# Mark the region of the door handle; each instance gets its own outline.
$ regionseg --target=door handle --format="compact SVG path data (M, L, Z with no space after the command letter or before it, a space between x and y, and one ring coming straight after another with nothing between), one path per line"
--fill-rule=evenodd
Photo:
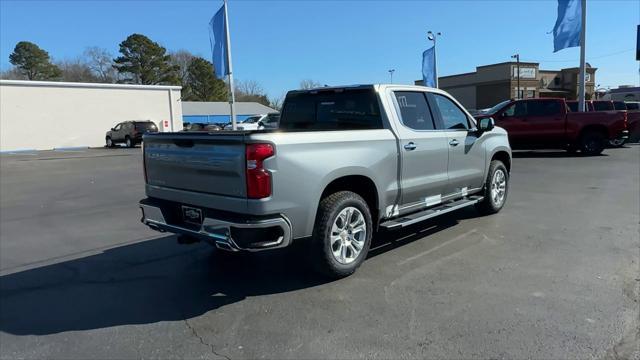
M410 151L414 150L418 147L412 142L408 142L410 143L404 145L404 149Z
M456 140L458 139L452 139L449 143L449 145L454 146L456 146L460 143Z

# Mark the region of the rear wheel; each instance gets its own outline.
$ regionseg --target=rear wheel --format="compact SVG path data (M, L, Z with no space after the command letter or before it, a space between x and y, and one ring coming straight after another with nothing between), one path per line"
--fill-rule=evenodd
M509 174L504 164L499 160L492 160L489 169L484 188L484 199L480 202L476 204L476 208L481 214L486 215L494 214L500 211L506 202L508 191Z
M340 191L323 199L320 204L314 228L312 252L312 262L317 271L331 278L338 278L347 276L355 272L367 256L371 242L373 226L370 210L364 199L357 194L347 191Z
M591 131L586 133L581 137L580 142L580 149L583 155L591 156L595 155L599 155L604 150L605 142L605 137L602 133L595 131Z
M135 145L135 144L129 136L128 135L125 139L126 146L130 148L134 147Z

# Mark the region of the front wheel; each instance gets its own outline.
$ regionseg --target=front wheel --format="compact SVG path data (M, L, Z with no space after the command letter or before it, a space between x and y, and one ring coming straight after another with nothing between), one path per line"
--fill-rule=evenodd
M617 139L611 140L609 141L609 145L613 147L621 147L625 144L627 139L619 138Z
M106 146L107 148L111 148L114 147L114 144L111 138L112 137L107 137L106 140Z
M367 256L370 246L373 230L371 213L369 207L362 197L355 193L347 191L341 191L328 196L321 201L315 223L313 237L313 250L310 255L317 271L331 278L338 278L347 276L355 272Z
M492 160L488 172L484 188L484 199L476 205L477 210L484 215L494 214L500 211L506 202L509 186L509 174L504 164L498 160Z

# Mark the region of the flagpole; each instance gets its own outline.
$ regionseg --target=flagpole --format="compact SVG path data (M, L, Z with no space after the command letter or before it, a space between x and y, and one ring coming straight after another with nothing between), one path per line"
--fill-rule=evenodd
M226 43L227 49L226 53L227 57L228 75L228 80L230 92L230 111L232 127L232 130L236 130L237 126L235 110L235 101L234 86L232 65L231 48L229 28L228 14L227 9L227 0L224 0L225 31L226 35Z
M579 82L578 107L581 112L585 111L586 78L585 71L586 73L585 58L586 36L586 0L581 0L581 22L580 45L580 65Z

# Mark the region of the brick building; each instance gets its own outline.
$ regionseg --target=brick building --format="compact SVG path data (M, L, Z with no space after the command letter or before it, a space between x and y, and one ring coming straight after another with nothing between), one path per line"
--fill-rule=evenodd
M548 97L559 97L576 100L578 92L578 78L579 68L567 68L559 70L539 70L539 63L529 62L520 62L520 87L518 89L517 62L505 62L490 65L478 66L474 72L445 76L438 79L440 88L450 93L469 109L480 109L490 107L506 99L518 97L518 90L521 98ZM587 64L586 91L586 97L590 98L594 93L595 75L596 69ZM421 85L423 80L417 80L416 84Z

